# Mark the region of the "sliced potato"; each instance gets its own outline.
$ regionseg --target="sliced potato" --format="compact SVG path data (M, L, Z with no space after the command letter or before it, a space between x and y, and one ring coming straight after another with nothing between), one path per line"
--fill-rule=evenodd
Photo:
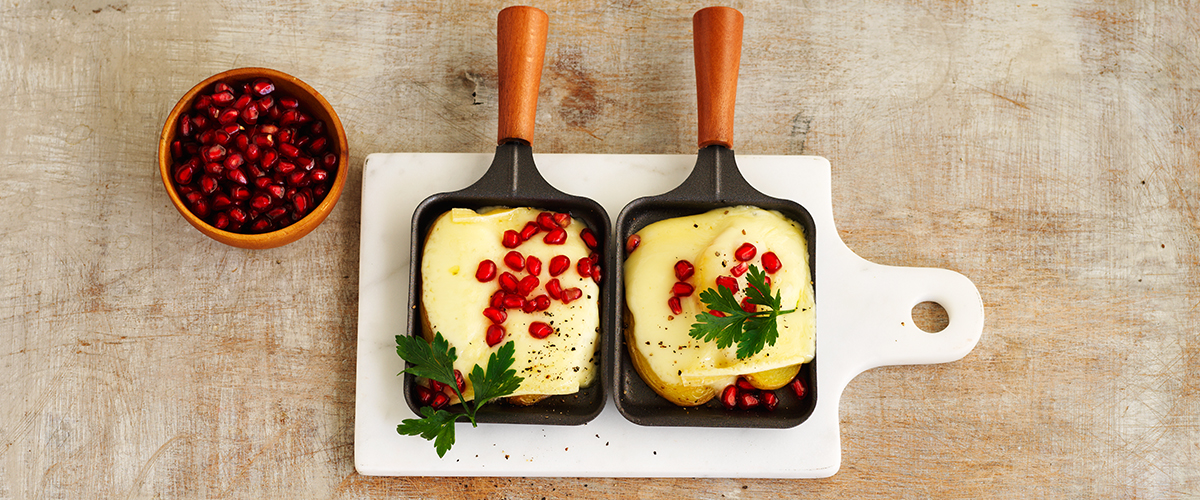
M775 390L786 386L799 372L801 368L802 364L795 364L774 369L766 370L745 375L746 379L756 388L762 390Z

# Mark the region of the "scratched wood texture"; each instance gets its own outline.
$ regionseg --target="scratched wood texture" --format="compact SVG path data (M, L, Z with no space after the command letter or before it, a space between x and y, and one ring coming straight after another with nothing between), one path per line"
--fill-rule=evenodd
M810 481L657 479L375 478L356 475L352 460L361 164L372 152L490 152L495 131L495 14L505 4L489 1L168 2L6 1L0 8L0 420L0 498L572 497L821 498L1184 498L1200 495L1200 227L1200 9L1185 1L735 1L747 17L735 136L738 153L822 155L833 163L833 204L841 235L855 252L877 263L957 269L978 284L987 310L985 333L975 352L956 364L875 369L853 381L842 399L843 468L834 478ZM323 227L295 244L263 252L233 249L207 239L183 222L162 191L154 160L161 119L193 83L222 70L256 64L295 74L323 92L348 126L352 175L341 202ZM544 1L551 25L538 119L538 150L547 153L693 153L695 140L690 18L701 2Z

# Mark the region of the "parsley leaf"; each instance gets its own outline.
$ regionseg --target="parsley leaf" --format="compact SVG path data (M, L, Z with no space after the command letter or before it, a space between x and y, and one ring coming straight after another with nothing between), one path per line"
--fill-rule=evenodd
M782 299L777 291L773 297L764 272L752 264L748 269L746 287L743 291L749 303L770 308L764 311L748 312L743 309L731 290L722 286L706 289L698 295L709 311L698 314L689 332L689 336L703 341L716 342L718 348L727 348L737 343L737 359L744 359L760 352L768 345L774 345L779 335L776 317L796 311L794 309L782 311ZM722 314L717 316L713 310Z
M464 413L452 413L443 409L435 410L430 407L423 407L419 410L423 418L403 420L397 427L397 432L402 435L418 436L433 441L439 457L443 457L455 442L454 424L462 417L467 417L473 426L477 426L475 415L480 406L494 399L504 397L514 393L524 379L516 375L516 371L511 368L514 363L515 343L510 341L491 354L486 371L476 364L468 377L475 392L475 401L462 403ZM454 389L461 402L465 399L455 383L453 363L457 359L455 350L438 332L432 343L428 343L420 337L396 335L397 354L411 365L401 372L438 381Z

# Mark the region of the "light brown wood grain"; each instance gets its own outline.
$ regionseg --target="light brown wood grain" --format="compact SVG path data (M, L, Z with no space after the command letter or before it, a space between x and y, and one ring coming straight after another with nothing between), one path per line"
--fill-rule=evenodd
M733 2L746 18L735 121L738 154L815 154L833 162L833 209L841 236L861 256L885 264L950 268L969 276L981 290L986 310L985 334L973 353L955 364L874 369L851 382L841 401L843 469L832 478L813 481L697 479L375 478L354 474L352 455L361 164L368 153L394 151L491 152L497 132L496 13L508 3L456 0L395 3L18 2L0 9L0 282L0 498L576 497L821 498L1188 498L1200 491L1200 163L1199 10L1179 2L873 2ZM212 73L243 66L266 66L295 75L319 90L338 111L349 134L352 176L338 205L319 229L291 245L258 252L216 244L186 224L163 194L154 159L158 131L178 96ZM536 3L551 16L536 124L539 153L695 153L697 118L690 17L706 3L601 1Z

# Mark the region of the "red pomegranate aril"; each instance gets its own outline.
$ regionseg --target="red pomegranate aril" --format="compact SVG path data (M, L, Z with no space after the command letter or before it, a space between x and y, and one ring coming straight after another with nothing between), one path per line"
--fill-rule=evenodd
M749 296L742 299L740 305L743 310L748 313L754 313L758 311L757 305L751 303Z
M307 195L299 192L293 200L294 209L296 214L306 214L311 207L311 201Z
M685 282L676 282L672 287L672 292L674 296L683 297L691 296L694 291L694 287L690 284Z
M739 264L729 269L733 277L740 277L747 272L748 268L748 264L745 262L740 262Z
M279 119L281 124L286 126L291 125L297 124L300 120L300 113L293 109L289 109L288 111L283 112Z
M748 380L742 377L738 377L735 383L740 390L747 391L751 391L758 390Z
M519 281L511 272L505 272L499 276L499 284L504 291L511 293L516 293L518 287Z
M536 222L540 229L547 231L551 231L555 229L560 229L556 222L554 221L553 216L550 212L541 212L536 217Z
M550 245L561 245L566 241L567 235L566 231L561 228L555 228L547 233L547 235L543 238L543 242Z
M295 129L291 128L284 128L278 133L277 138L278 142L288 144L294 144L295 133Z
M247 187L243 186L235 186L230 189L230 195L234 200L243 201L249 199L251 195L250 191Z
M259 163L264 170L270 168L276 164L278 160L278 156L277 152L273 149L268 147L262 150L262 158Z
M554 333L553 327L543 322L532 322L529 327L529 332L532 337L539 339L543 339Z
M213 94L211 98L213 103L222 106L232 103L235 99L234 95L228 91L218 91L217 93Z
M806 386L803 380L799 378L794 378L789 384L789 386L797 398L798 399L803 399L806 394Z
M273 135L267 134L255 134L251 139L254 144L262 148L273 147L275 144L275 140Z
M767 252L762 255L761 259L764 270L769 274L773 274L783 267L781 262L777 255L773 252Z
M192 209L193 213L199 217L203 218L207 216L209 212L209 203L205 198L200 198L192 203Z
M571 216L566 213L554 213L553 218L554 222L560 227L565 229L571 224L572 220Z
M503 308L503 299L507 294L502 290L497 290L491 297L489 301L489 306L495 308Z
M719 317L726 317L726 315L724 312L717 310L709 310L708 313L714 316Z
M497 308L488 307L483 310L483 315L488 318L492 322L497 324L502 323L507 319L507 313L503 309Z
M602 278L602 271L600 265L594 263L592 266L590 275L594 282L599 283Z
M715 281L718 286L722 286L728 289L733 293L737 293L739 290L738 283L736 279L732 277L726 276L719 276Z
M260 96L264 96L274 91L275 87L272 81L264 78L253 81L252 88L254 93Z
M486 329L485 339L489 347L494 347L502 341L506 334L505 327L494 324L489 326L487 330Z
M539 276L542 268L542 263L540 259L535 256L529 255L525 260L525 267L528 273L533 276Z
M454 369L454 375L455 385L460 393L466 390L466 382L460 370Z
M294 163L283 161L281 161L276 164L275 171L282 174L290 174L296 170L296 166Z
M287 177L288 184L292 186L301 187L307 184L306 180L307 180L308 173L301 170L291 172Z
M757 251L756 247L752 244L747 242L742 244L739 248L735 250L734 255L736 259L743 262L751 260L756 255Z
M667 302L669 308L673 314L678 315L682 313L682 304L680 298L676 296L672 296Z
M203 160L210 162L214 162L222 160L225 156L227 151L226 148L220 145L213 145L203 150Z
M503 309L522 309L526 301L522 296L514 294L506 294L501 302Z
M260 114L259 109L255 106L250 106L241 111L241 118L243 122L248 125L252 125L256 124L259 118Z
M429 388L434 392L439 393L443 392L447 385L434 379L428 379Z
M694 275L694 266L686 260L679 260L674 266L675 275L678 281L684 281Z
M563 289L561 295L562 295L561 300L564 304L569 304L569 303L582 297L582 290L577 287L571 287L573 288Z
M261 113L262 112L268 112L274 105L274 99L270 96L265 96L255 101L255 107L259 109Z
M540 230L539 226L534 222L531 221L526 223L525 227L519 233L521 241L527 241L539 232Z
M585 228L580 231L580 236L589 249L596 249L598 246L598 241L594 233L589 228Z
M242 154L238 153L234 153L227 156L223 164L224 168L232 169L237 168L241 166L245 163L245 158Z
M337 165L337 156L332 153L326 153L322 158L322 165L327 168L331 168Z
M548 295L552 298L559 301L562 297L563 290L560 283L558 279L551 279L546 283L545 287Z
M265 210L271 206L272 201L269 195L265 194L260 194L252 198L251 203L251 207L255 209L260 211Z
M570 259L564 255L558 255L551 258L548 268L549 274L553 277L561 275L564 272L570 267Z
M293 109L299 107L299 101L295 98L288 96L284 97L280 97L278 101L281 106L287 108Z
M449 402L449 397L445 393L439 392L435 394L435 395L430 405L433 409L441 409L445 407Z
M230 219L224 212L216 214L214 218L213 225L215 228L224 230L229 227L230 223Z
M210 146L216 143L215 137L216 131L214 130L205 130L199 134L197 138L200 142L202 144L206 146Z
M627 254L630 254L637 249L640 244L641 240L640 235L634 234L627 239L625 248Z
M433 391L427 387L420 385L416 385L415 390L417 400L420 406L427 406L431 404L434 396L434 391Z
M211 194L215 192L218 188L218 181L210 175L205 175L200 178L199 184L202 192L206 194Z
M768 411L774 411L777 406L779 401L777 395L772 391L763 391L761 395L763 407Z
M746 392L742 392L738 394L737 403L738 408L744 410L753 408L759 406L759 398L754 393Z
M246 213L241 209L237 207L233 207L227 211L227 213L233 222L239 225L245 223L247 219Z
M738 394L736 385L728 385L722 392L720 399L722 405L725 409L730 410L736 408L738 399L737 396Z
M299 156L300 152L298 148L293 145L286 142L283 142L279 147L280 153L290 158L295 158Z
M190 184L195 173L195 170L193 166L188 164L182 164L175 170L174 179L179 184Z
M550 296L543 294L537 296L529 302L534 304L535 311L543 311L548 309L551 304Z
M230 181L235 182L239 184L246 185L249 181L244 172L240 169L231 169L226 171L226 178Z
M215 210L221 210L233 205L233 201L227 196L223 194L219 193L214 195L212 199L211 208Z
M492 260L484 260L479 263L475 275L477 281L485 283L490 281L496 277L497 273L497 266Z
M309 133L319 136L324 135L325 131L325 123L320 120L315 120L309 127Z
M194 130L194 126L192 120L187 118L180 120L179 127L179 134L185 137L191 137Z
M233 136L233 141L238 150L244 152L251 146L248 135L240 132Z
M170 149L172 158L180 158L183 154L183 146L181 140L174 140L171 144Z
M281 207L276 207L267 212L265 215L273 220L277 220L286 215L288 211L287 208L280 206Z
M590 277L591 273L592 262L589 258L585 257L578 260L576 266L578 274L582 277Z
M200 200L204 198L202 194L198 192L193 191L189 191L183 194L186 201L190 204L195 203Z
M246 108L247 105L249 105L252 99L250 95L246 94L243 94L236 99L232 107L238 110L242 110Z
M269 109L267 113L269 118L272 120L278 120L282 114L281 107L277 106Z
M219 145L224 146L229 145L231 137L229 133L223 130L217 130L213 131L212 138L212 142Z
M327 145L327 139L324 137L319 137L313 141L308 145L307 149L314 154L319 153L323 151Z
M523 270L525 266L525 258L518 252L514 250L508 252L503 259L504 263L511 269L518 272Z
M193 109L198 110L202 110L212 106L212 102L211 98L207 95L200 95L193 103Z
M266 218L260 218L255 221L252 225L251 230L256 232L265 231L271 228L271 220Z
M531 299L527 300L523 300L523 303L521 307L521 310L526 313L532 313L536 311L536 306L535 302Z
M502 245L506 248L515 248L521 244L520 234L513 230L507 230L503 233L502 240Z
M533 290L537 288L541 281L535 276L526 276L519 281L518 286L518 293L523 296L529 295Z
M277 200L283 199L285 192L284 186L277 184L267 184L264 186L259 186L262 188L270 195ZM256 178L256 183L260 180L264 179L269 182L270 178L262 177L257 179Z

